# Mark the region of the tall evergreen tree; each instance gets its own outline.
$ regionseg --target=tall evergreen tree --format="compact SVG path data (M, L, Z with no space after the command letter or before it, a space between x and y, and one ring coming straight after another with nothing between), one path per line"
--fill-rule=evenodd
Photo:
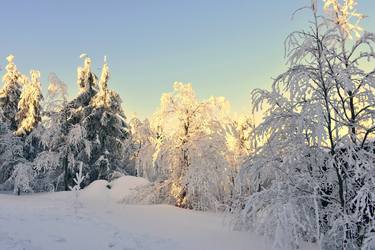
M27 81L25 85L24 89L20 97L20 100L18 104L18 108L19 110L16 115L16 119L18 123L18 127L15 135L24 135L30 133L36 126L41 120L41 106L40 102L43 97L41 92L40 79L40 72L35 70L31 70L30 73L31 77L31 81Z
M14 133L15 129L17 135L22 135L31 131L36 125L39 120L39 102L41 98L41 92L39 82L39 72L33 71L31 82L17 70L13 55L9 55L7 58L8 63L6 67L6 73L3 77L3 87L0 91L0 189L5 190L14 190L15 192L26 191L31 191L31 182L33 175L31 162L26 160L24 148L24 139L17 137ZM25 86L25 90L22 92L22 86Z
M85 162L83 170L87 177L84 182L88 183L97 179L112 179L116 173L129 173L132 171L128 165L128 158L126 151L130 141L129 138L128 126L126 122L126 117L121 106L122 100L118 94L108 89L109 71L107 62L104 63L100 79L97 82L97 77L91 71L91 60L87 56L84 60L84 66L78 68L78 78L77 82L80 88L80 93L78 97L69 103L67 108L68 114L67 122L69 127L80 124L85 132L84 138L89 142L91 153L89 159L78 159Z
M18 110L18 103L20 99L22 86L25 81L25 77L18 71L16 66L14 63L14 55L10 55L6 58L8 62L6 68L6 72L2 79L3 83L3 87L0 91L0 117L1 121L6 122L10 127L13 131L17 128L17 124L15 118L16 114Z
M13 132L9 128L6 123L0 122L0 190L9 190L12 188L10 184L6 183L12 175L16 165L20 163L24 162L23 151L23 143L20 137L15 136Z

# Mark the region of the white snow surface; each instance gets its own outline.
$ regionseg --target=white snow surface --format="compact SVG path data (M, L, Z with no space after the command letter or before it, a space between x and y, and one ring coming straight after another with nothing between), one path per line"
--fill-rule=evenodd
M93 183L85 189L80 191L76 197L75 191L14 196L13 194L0 194L0 250L13 249L38 250L47 249L93 250L116 249L126 250L149 249L161 250L194 249L210 250L231 249L264 250L269 248L264 240L247 232L240 232L232 231L223 224L223 216L219 214L180 209L172 206L164 205L127 205L120 202L137 187L149 184L146 179L134 177L122 177L110 183L102 180Z

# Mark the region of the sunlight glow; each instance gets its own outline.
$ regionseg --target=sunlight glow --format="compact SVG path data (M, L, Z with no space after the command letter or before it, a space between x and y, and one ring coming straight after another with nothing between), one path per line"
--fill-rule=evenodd
M324 11L329 14L336 24L340 26L344 34L350 38L352 38L352 34L353 32L358 39L363 29L359 25L360 21L365 18L365 15L357 12L356 8L355 8L357 4L357 0L344 0L341 4L339 0L324 0Z

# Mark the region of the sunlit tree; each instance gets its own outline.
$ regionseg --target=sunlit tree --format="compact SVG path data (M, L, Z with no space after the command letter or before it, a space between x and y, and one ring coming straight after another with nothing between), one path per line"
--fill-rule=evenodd
M146 138L141 139L145 143L139 152L140 172L146 176L150 173L159 176L153 179L163 181L155 188L162 191L161 195L167 197L168 202L172 202L179 207L203 210L219 208L224 204L230 192L230 165L226 157L228 149L226 137L227 133L225 125L229 116L228 112L229 104L224 98L211 98L205 101L198 100L191 85L177 82L173 84L173 91L162 95L159 109L151 119L151 124L146 123L137 126L139 131L151 131ZM145 156L148 160L144 160Z
M43 97L41 92L40 77L40 72L35 70L30 71L31 80L26 83L22 92L18 106L18 111L16 115L16 119L18 124L18 127L16 133L18 135L25 135L31 132L41 120L41 100Z
M14 62L14 56L10 54L7 58L8 63L5 68L6 72L2 79L3 83L3 87L0 91L0 117L2 121L7 123L13 131L17 128L17 124L15 118L18 111L18 103L20 99L22 87L25 81L25 77L18 71L16 66Z
M132 118L130 121L130 126L132 135L133 157L135 168L137 175L145 178L153 182L162 180L166 177L166 173L162 172L166 169L161 168L156 160L158 153L163 142L163 136L158 129L152 128L148 119L146 119L142 122L136 118Z
M373 48L375 40L374 34L362 31L355 19L361 20L363 16L355 11L356 1L346 0L341 3L337 0L325 1L324 9L328 14L319 17L317 1L312 1L313 20L309 30L291 32L286 41L287 57L290 68L274 80L271 91L258 89L253 92L253 104L260 109L265 102L267 108L264 120L256 130L257 139L266 141L244 165L240 172L238 189L239 195L235 208L240 216L236 222L238 226L253 228L273 238L275 248L297 249L303 241L317 241L323 249L371 249L369 237L373 236L375 175L374 139L375 77L375 70L366 70L365 62L374 60Z
M84 184L90 183L91 181L99 179L111 179L119 174L132 173L128 163L129 157L128 149L130 138L126 117L122 108L122 101L119 95L115 92L108 89L109 69L107 62L104 62L100 79L98 80L94 73L91 72L91 59L86 56L84 59L84 66L78 68L78 78L77 82L80 87L80 94L68 104L67 110L68 114L68 126L79 125L84 129L85 133L84 138L89 142L91 154L88 158L84 157L80 160L84 162L83 167L83 171L87 176Z

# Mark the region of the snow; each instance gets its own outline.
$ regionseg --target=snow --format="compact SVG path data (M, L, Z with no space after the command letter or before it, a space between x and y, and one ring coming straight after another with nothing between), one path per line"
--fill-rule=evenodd
M114 180L110 185L111 187L110 191L110 195L111 199L117 202L120 202L125 200L126 198L131 196L136 190L138 188L149 185L150 183L149 181L143 178L131 176L125 176Z
M134 194L137 188L151 184L145 179L140 177L128 176L124 176L109 182L102 180L95 181L83 190L80 192L80 197L83 202L98 203L96 202L102 203L103 201L107 202L116 203L122 203L129 197Z
M247 232L240 232L232 231L223 224L223 216L219 214L200 212L182 209L166 205L127 205L115 202L134 192L134 188L149 184L145 179L134 177L122 177L110 183L102 180L96 181L80 192L77 200L74 192L59 192L16 196L8 194L0 194L0 250L15 249L39 250L46 249L77 249L81 250L90 249L161 249L165 250L170 249L240 249L257 250L268 249L262 238L254 236ZM111 189L106 188L110 185Z

